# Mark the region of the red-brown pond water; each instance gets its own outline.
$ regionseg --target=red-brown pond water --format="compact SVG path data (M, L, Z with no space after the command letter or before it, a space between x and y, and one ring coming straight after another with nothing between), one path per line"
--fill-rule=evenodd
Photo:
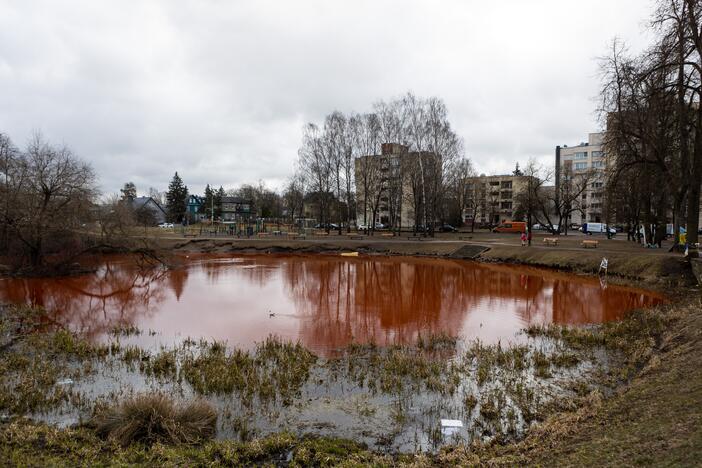
M604 284L596 279L526 267L485 264L455 260L403 257L348 257L315 255L236 255L224 257L191 256L179 269L141 269L126 257L114 257L102 262L96 273L66 278L0 280L0 301L42 305L57 324L82 332L94 339L102 339L115 327L135 326L144 331L136 340L143 344L171 344L187 337L226 340L230 345L246 348L272 334L301 342L316 353L325 354L352 342L386 344L414 341L418 336L443 332L490 342L518 341L517 332L530 324L587 324L619 319L629 310L661 303L665 298L653 292Z

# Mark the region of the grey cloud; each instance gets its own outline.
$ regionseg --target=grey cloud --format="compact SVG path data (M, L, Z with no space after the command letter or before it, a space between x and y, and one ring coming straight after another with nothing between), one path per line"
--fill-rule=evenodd
M597 129L593 98L598 89L596 57L606 53L608 41L616 34L638 48L646 42L642 26L653 4L636 0L582 2L549 0L528 2L431 1L194 1L22 1L0 0L0 129L22 146L34 129L41 129L51 140L66 143L96 167L104 192L115 192L126 180L133 180L143 193L150 185L163 189L176 169L191 189L198 191L207 183L229 187L261 180L279 187L293 168L304 122L322 120L328 111L369 111L373 102L412 90L419 95L438 95L446 101L452 121L477 169L485 173L509 171L533 157L548 163L556 144L575 144Z

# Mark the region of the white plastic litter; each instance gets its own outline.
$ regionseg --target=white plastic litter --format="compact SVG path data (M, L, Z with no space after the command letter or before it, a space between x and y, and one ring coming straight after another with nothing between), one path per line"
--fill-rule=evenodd
M74 383L72 379L68 378L66 379L64 379L57 382L57 385L71 385Z
M463 426L462 420L441 419L441 425L442 435L446 436L450 436L458 433Z

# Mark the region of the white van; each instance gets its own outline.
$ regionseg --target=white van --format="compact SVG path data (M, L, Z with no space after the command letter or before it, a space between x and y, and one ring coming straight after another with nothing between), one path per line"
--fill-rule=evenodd
M613 228L608 228L606 224L602 223L584 223L579 230L584 233L590 235L594 233L606 233L609 231L610 234L615 235L617 230Z

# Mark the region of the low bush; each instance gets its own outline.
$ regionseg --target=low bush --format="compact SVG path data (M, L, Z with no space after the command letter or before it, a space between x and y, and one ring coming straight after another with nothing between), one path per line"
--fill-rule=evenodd
M185 404L178 404L162 394L145 394L130 399L117 406L98 411L90 424L100 436L113 440L124 446L137 442L149 445L154 443L175 444L183 443L191 444L210 439L215 435L217 418L216 412L211 404L200 400Z

